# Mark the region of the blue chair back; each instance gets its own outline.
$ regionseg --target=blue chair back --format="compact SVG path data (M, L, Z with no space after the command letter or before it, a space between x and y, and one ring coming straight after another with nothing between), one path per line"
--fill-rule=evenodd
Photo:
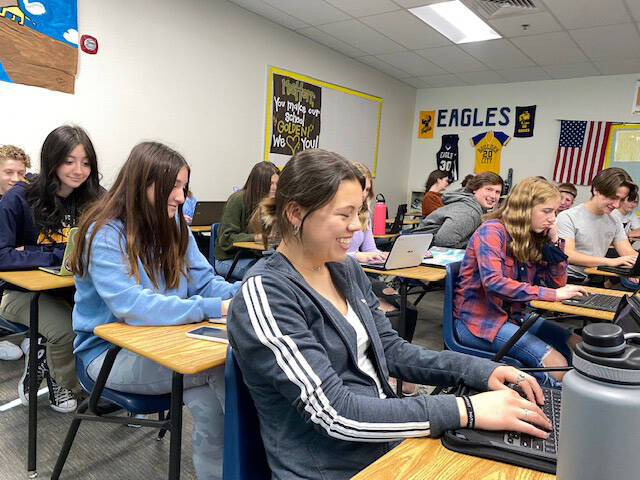
M171 394L153 395L147 395L121 392L109 389L105 387L102 393L101 398L105 399L121 407L129 412L136 414L148 414L162 412L170 409ZM80 355L76 355L75 358L77 377L82 388L89 393L93 390L95 383L89 376L86 371L86 367Z
M24 325L18 323L12 322L0 317L0 331L4 331L8 334L22 333L27 331L28 327ZM1 299L1 292L0 297Z
M445 292L443 311L443 321L442 328L445 347L450 350L484 358L492 358L495 354L494 352L482 350L461 344L455 331L453 313L453 304L456 286L459 274L460 267L462 262L456 262L446 265ZM511 357L505 356L501 361L519 367L523 367L522 363Z
M225 403L223 480L269 480L271 476L259 428L259 422L256 409L250 394L243 380L241 372L234 357L231 346L228 346L225 368Z
M213 223L211 226L210 240L209 247L209 256L208 261L213 267L215 273L215 258L214 253L215 243L219 226L219 223Z

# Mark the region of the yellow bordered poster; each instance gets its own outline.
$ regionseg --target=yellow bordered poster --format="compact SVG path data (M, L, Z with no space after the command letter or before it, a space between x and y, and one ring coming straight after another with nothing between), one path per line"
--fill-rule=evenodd
M269 67L267 85L267 98L264 161L273 161L281 166L292 155L306 148L322 148L339 153L352 161L358 161L368 166L372 172L372 176L376 176L379 136L382 107L382 98L333 84L275 67Z

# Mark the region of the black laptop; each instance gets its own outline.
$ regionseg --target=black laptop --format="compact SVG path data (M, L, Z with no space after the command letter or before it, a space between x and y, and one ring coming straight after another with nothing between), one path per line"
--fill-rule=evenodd
M640 277L640 255L638 255L635 264L630 268L621 267L599 266L596 269L600 271L618 274L618 275L628 277Z
M191 226L209 226L220 221L226 202L224 201L197 201L192 219Z

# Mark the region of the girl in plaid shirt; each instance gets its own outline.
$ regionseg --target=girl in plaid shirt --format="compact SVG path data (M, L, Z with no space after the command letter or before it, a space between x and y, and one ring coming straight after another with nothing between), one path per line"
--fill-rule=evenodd
M563 242L558 238L555 220L560 201L560 191L547 181L536 177L530 177L519 183L499 209L485 217L486 221L479 227L470 240L462 265L454 302L455 327L459 338L463 344L488 351L497 352L517 330L522 320L522 311L529 300L561 301L585 293L582 287L567 285L567 258L563 251ZM571 347L582 339L559 326L540 318L510 350L509 355L532 367L567 366L571 359ZM538 373L538 379L543 385L556 386L565 372Z

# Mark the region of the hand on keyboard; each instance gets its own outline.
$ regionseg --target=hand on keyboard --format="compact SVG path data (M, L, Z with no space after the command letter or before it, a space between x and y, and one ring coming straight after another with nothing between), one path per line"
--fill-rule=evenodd
M551 423L539 406L521 397L516 391L508 389L481 393L470 397L475 415L475 428L487 430L506 430L526 433L536 437L546 439L549 434L542 429L550 430L552 427Z
M585 295L589 295L585 288L580 286L574 285L564 285L566 286L556 289L556 301L562 301L568 299Z

